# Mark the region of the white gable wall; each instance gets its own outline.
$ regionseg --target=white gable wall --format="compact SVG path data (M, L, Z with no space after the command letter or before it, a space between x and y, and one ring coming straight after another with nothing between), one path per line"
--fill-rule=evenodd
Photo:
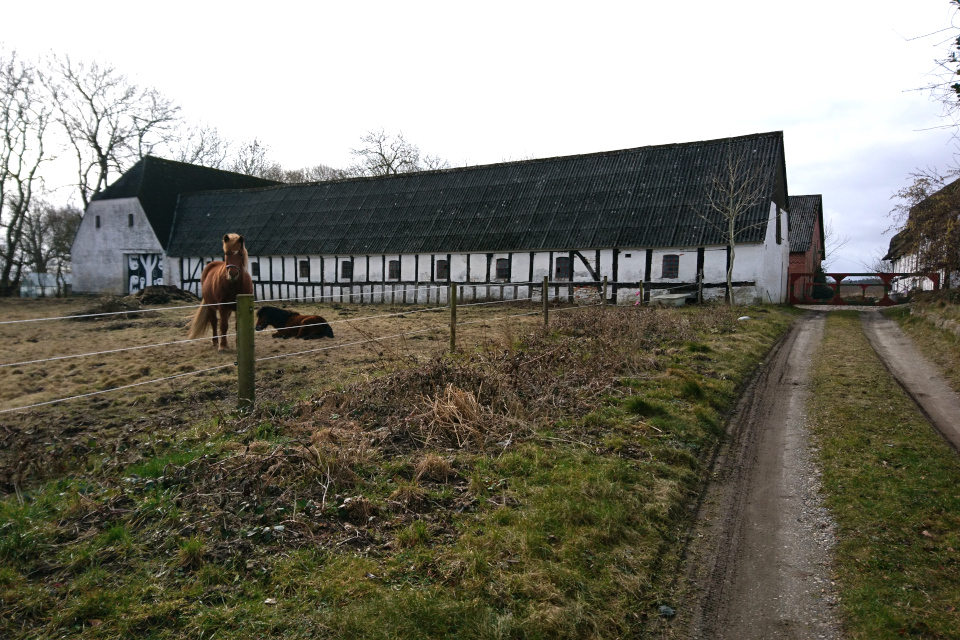
M128 293L126 254L165 254L137 197L123 199L101 200L90 203L80 225L72 247L73 291L77 293L111 293L120 295ZM170 271L164 259L164 276ZM129 215L133 215L133 225L129 224ZM100 227L96 228L97 216L100 220Z

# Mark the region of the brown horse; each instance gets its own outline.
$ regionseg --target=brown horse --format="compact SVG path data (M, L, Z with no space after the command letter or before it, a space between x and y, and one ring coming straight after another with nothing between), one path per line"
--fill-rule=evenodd
M202 304L215 306L201 306L194 315L189 328L188 338L194 339L204 336L208 323L213 333L213 344L218 345L217 320L217 310L220 314L219 350L223 351L227 346L226 337L230 315L235 308L238 294L254 294L252 278L247 271L248 255L244 245L243 236L233 233L223 235L224 262L214 261L204 267L201 277Z

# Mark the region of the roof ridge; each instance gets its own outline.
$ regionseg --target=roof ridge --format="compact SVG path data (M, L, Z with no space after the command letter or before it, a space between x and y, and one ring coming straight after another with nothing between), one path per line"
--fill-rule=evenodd
M240 189L226 189L212 190L193 193L216 193L234 191L245 191L249 192L298 187L306 187L332 183L362 182L376 180L400 179L414 175L434 175L497 167L528 165L546 162L602 157L623 154L645 150L706 146L723 143L741 142L752 139L761 139L767 137L783 137L783 130L775 130L738 136L677 143L669 143L578 154L544 157L484 164L470 165L457 167L374 176L356 176L331 180L297 183L279 183L269 186Z

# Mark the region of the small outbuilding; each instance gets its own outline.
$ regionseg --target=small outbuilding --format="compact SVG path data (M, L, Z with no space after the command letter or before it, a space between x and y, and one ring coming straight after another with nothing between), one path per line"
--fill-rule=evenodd
M108 293L122 295L136 292L147 286L164 284L168 279L166 251L177 203L182 194L211 189L234 189L277 185L277 182L146 155L106 189L93 197L80 224L72 248L73 290L77 293Z
M825 244L822 195L813 195L789 196L790 274L807 274L816 273L821 270L822 262L825 258ZM808 275L795 279L791 278L793 285L792 295L799 299L809 296L812 292L813 278Z

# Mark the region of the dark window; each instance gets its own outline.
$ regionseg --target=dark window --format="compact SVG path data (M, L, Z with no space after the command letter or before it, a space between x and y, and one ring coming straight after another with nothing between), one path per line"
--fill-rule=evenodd
M399 280L401 271L400 268L400 260L390 260L388 266L388 278L390 279Z
M778 205L776 208L776 213L777 217L776 222L776 244L782 244L781 212Z
M631 258L632 256L632 254L630 253L626 253L625 256L625 258Z
M96 216L95 217L95 228L99 229L101 227L101 223L100 216L98 215Z
M128 214L128 227L133 227L134 225L134 218L133 214Z
M497 259L496 264L496 280L509 280L511 275L510 272L510 263L509 259Z
M557 257L555 261L555 278L558 280L568 280L572 279L572 262L570 257Z
M305 279L310 279L310 264L309 260L299 260L299 277Z
M341 272L340 277L343 279L353 279L353 260L347 261L341 263Z
M251 263L252 276L257 277L261 276L260 275L260 267L258 262Z
M662 268L662 278L667 279L675 279L679 277L679 255L671 254L663 255Z
M449 264L447 260L436 260L436 278L439 280L449 280Z

